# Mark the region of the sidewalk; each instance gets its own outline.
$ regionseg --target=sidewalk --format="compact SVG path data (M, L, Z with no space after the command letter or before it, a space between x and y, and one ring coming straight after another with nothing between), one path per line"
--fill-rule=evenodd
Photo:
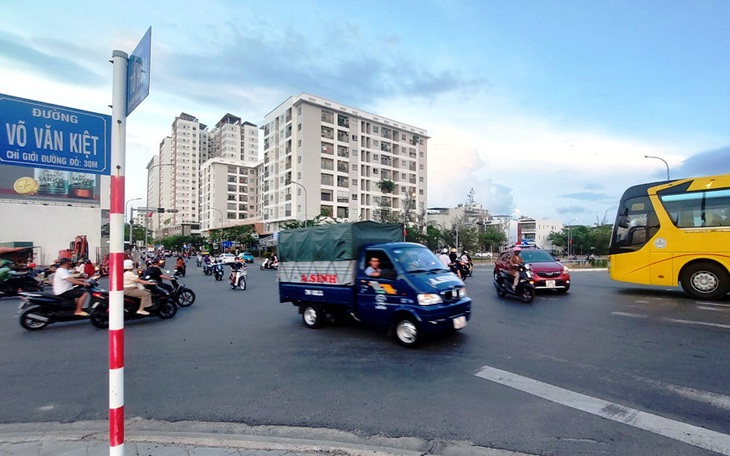
M273 426L251 426L235 423L185 422L168 422L137 419L129 419L125 427L125 455L134 456L382 456L522 456L526 454L475 446L467 442L445 441L428 441L416 438L365 437L337 430ZM72 423L32 423L0 424L0 453L4 456L88 456L108 454L108 421L81 421Z

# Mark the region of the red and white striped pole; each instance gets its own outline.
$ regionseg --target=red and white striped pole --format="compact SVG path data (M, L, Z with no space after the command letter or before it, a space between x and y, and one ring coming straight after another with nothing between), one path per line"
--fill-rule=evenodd
M125 166L127 93L127 76L128 56L125 52L113 50L112 134L111 163L112 163L110 197L110 228L109 337L109 402L110 456L124 456L124 338L123 293L124 231Z

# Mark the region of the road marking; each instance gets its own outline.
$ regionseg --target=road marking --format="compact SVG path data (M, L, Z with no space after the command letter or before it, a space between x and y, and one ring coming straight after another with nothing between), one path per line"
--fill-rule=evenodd
M635 301L636 303L641 304L647 304L650 302L648 301L642 300L639 300Z
M613 315L629 317L636 318L648 318L648 316L647 315L631 313L623 312L617 312L615 311L610 313L614 314Z
M726 308L730 308L730 304L726 304L707 302L697 302L698 305L711 306L721 307Z
M483 366L475 375L479 377L502 385L516 389L552 402L589 413L597 416L641 429L698 447L730 456L730 435L706 429L627 407L614 403L575 392L506 371L487 366Z
M706 310L718 312L725 312L725 309L713 307L699 305L697 308L702 310Z
M730 410L730 396L723 395L718 393L709 392L681 386L661 382L640 377L634 377L649 384L669 391L683 397L693 400L706 403L715 407Z
M698 325L708 326L722 328L726 329L730 329L730 325L713 323L704 322L698 321L694 321L678 319L674 319L664 318L663 320L675 323Z

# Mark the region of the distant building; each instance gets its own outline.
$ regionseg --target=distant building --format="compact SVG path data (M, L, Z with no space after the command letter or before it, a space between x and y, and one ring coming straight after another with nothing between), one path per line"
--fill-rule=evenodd
M535 219L527 217L522 217L516 221L517 231L517 235L516 242L525 242L529 244L535 245L542 249L551 250L554 248L552 242L548 239L551 232L560 232L563 227L563 223L557 220L539 219Z
M280 224L289 221L311 219L321 214L352 221L375 219L380 200L385 201L395 215L403 213L405 203L411 210L424 207L427 197L427 130L304 93L289 98L265 116L263 128L264 144L264 162L261 174L261 212L266 232L275 232ZM393 192L385 194L376 186L382 179L395 183Z

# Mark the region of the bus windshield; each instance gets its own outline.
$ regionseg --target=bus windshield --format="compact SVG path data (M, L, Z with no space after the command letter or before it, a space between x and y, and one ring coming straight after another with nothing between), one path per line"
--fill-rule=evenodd
M642 196L625 199L619 209L609 250L610 254L619 253L629 251L635 251L643 247L656 233L660 226L655 212L651 202L648 196Z

